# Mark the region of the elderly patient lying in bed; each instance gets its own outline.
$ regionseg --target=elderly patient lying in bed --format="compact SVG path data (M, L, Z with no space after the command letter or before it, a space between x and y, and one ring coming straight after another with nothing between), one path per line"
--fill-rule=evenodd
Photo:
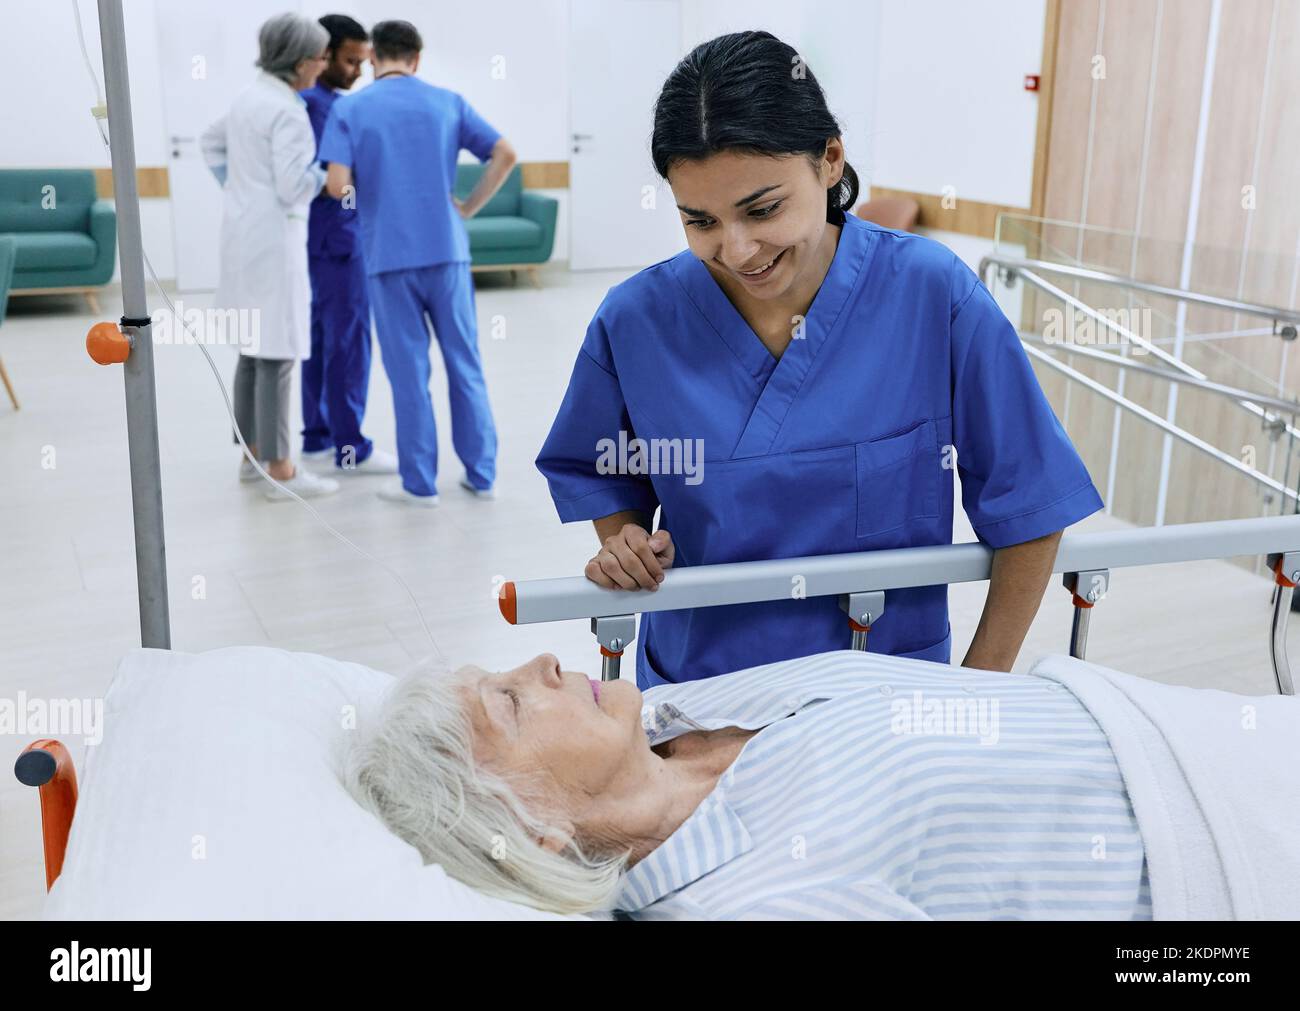
M829 654L792 672L779 666L640 692L630 681L595 682L544 654L513 670L493 673L474 667L410 675L395 687L376 726L352 749L349 788L396 833L453 876L487 894L558 912L618 911L644 918L1151 918L1144 846L1106 734L1071 692L1043 677L972 672L880 657L886 673L864 676L861 655Z

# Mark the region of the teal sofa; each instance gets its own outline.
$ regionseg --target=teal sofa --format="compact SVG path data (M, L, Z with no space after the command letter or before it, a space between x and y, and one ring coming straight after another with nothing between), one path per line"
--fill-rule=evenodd
M496 194L465 224L469 239L472 270L528 270L535 286L540 286L538 267L549 260L553 250L559 201L553 198L523 190L521 168L516 164ZM463 163L458 165L455 192L460 200L467 197L485 170L483 164Z
M114 272L116 249L116 217L111 202L97 198L94 171L78 169L0 169L0 234L12 237L17 243L11 294L41 294L76 292L85 295L93 313L100 312L94 290L110 282Z

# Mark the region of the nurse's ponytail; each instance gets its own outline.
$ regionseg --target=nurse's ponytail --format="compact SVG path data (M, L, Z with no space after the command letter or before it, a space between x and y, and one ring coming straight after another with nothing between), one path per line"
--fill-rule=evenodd
M736 151L774 155L803 154L816 164L824 154L828 140L842 136L840 126L828 108L822 88L796 50L766 31L749 31L720 36L694 48L669 75L656 102L651 150L656 171L665 178L674 162L700 160L722 151ZM859 190L858 176L846 160L841 180L827 191L827 221L838 225L857 201Z

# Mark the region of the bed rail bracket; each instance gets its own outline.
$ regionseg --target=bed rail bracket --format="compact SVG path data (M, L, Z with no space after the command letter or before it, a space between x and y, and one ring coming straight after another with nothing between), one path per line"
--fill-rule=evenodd
M591 618L591 629L598 642L602 659L601 680L608 681L619 679L621 657L627 645L636 637L636 618L635 613L615 616L597 617Z
M1093 569L1063 573L1063 584L1072 594L1074 609L1071 633L1070 656L1085 660L1091 610L1109 591L1109 569Z
M1279 693L1286 695L1295 695L1295 688L1287 651L1287 639L1288 622L1295 587L1300 581L1300 551L1268 555L1268 566L1273 570L1276 587L1270 644L1271 661Z
M851 648L860 651L867 651L867 636L873 622L879 619L885 610L885 591L866 591L845 594L840 597L840 607L848 616L848 623L852 634L851 641Z

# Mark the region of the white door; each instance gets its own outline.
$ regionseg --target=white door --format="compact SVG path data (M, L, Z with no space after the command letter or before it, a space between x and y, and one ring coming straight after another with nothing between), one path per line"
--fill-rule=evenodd
M270 14L299 7L292 2L269 5L263 0L223 0L219 3L185 3L161 2L156 5L160 81L162 85L174 240L177 288L182 291L214 290L218 282L221 190L202 159L198 141L206 126L227 112L234 97L256 76L257 30Z
M670 191L654 171L649 152L653 104L666 77L682 56L679 0L572 0L569 46L571 147L570 176L570 264L573 269L638 268L666 259L686 247L684 231Z

